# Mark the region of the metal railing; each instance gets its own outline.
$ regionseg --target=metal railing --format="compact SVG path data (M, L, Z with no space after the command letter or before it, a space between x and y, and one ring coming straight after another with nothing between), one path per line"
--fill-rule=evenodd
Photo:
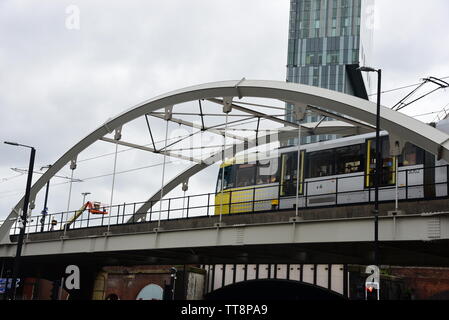
M119 225L127 223L137 223L174 220L179 219L188 219L196 217L210 217L221 211L225 214L250 214L294 209L296 202L292 205L295 195L284 197L280 196L281 183L270 185L245 187L230 191L224 191L225 199L229 196L227 203L215 203L215 196L221 194L221 192L170 198L150 203L150 210L136 215L140 207L147 202L126 203L102 208L108 215L94 215L87 210L68 227L64 227L78 210L48 214L43 226L41 222L42 215L32 216L27 225L26 233L50 232L94 227ZM366 175L362 173L344 177L329 177L301 182L303 191L299 198L300 208L315 208L356 204L369 204L374 202L374 187L365 187ZM396 188L398 191L398 201L422 199L426 198L424 190L426 186L435 186L435 194L431 199L445 198L449 197L449 165L414 169L398 170L398 178L406 183L400 186L392 185L380 187L380 201L394 201ZM439 168L445 168L446 177L444 181L428 184L424 182L424 170L434 170ZM363 185L358 189L343 191L341 187L345 180L363 177ZM335 182L335 188L330 192L313 194L310 189L311 185L323 184ZM258 194L270 188L276 190L276 198L258 198ZM417 174L421 173L423 177L423 183L417 184L411 183L409 177L410 173ZM251 195L249 200L238 201L243 192ZM16 222L11 230L11 234L19 234L19 229ZM314 203L313 199L325 199L324 203ZM342 200L345 196L353 194L352 200ZM358 200L354 197L357 193L359 196ZM386 191L390 196L385 198Z

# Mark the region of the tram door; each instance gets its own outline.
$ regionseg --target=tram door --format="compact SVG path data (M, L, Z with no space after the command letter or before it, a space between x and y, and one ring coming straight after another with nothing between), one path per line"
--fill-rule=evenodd
M281 171L280 192L280 196L283 197L296 196L297 184L298 156L298 152L292 152L288 153L282 154L281 159ZM300 155L299 188L299 193L300 195L304 194L304 165L305 151L301 151Z
M390 156L390 148L389 141L388 137L381 137L381 145L380 151L382 160L381 169L380 187L392 186L396 184L396 176L395 169L396 171L397 162L395 157ZM366 149L366 161L367 161L365 169L365 188L370 188L375 187L376 159L376 143L375 139L367 140Z

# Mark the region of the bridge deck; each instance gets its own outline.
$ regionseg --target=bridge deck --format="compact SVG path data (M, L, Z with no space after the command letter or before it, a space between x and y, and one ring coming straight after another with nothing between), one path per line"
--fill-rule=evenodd
M326 208L314 208L302 209L299 213L299 218L304 221L313 221L372 217L373 204L333 206ZM244 214L222 215L222 222L228 226L286 222L295 217L295 210L283 210L285 211L261 212ZM400 208L403 213L407 215L413 215L431 212L449 212L449 199L405 201L400 204ZM219 216L205 216L186 219L161 220L161 228L165 231L169 231L212 227L219 222ZM144 232L153 232L158 224L157 220L150 222L145 222L115 225L110 226L110 235L141 233ZM103 235L108 231L106 226L93 227L68 230L66 233L66 239ZM59 240L63 235L63 231L52 231L54 232L35 233L28 235L28 241ZM394 202L380 203L380 216L387 216L389 212L394 211ZM18 236L14 234L11 238L12 242L15 242Z
M88 263L95 265L158 264L275 263L359 264L363 265L372 264L373 223L371 205L353 206L301 210L301 220L295 222L291 221L296 212L289 211L223 216L223 224L217 228L218 216L162 221L160 230L155 231L158 222L129 224L112 226L109 234L105 235L107 227L98 227L69 230L63 240L61 231L30 234L23 249L23 256L31 270L35 263L47 263L50 269L52 265L71 263L77 264ZM390 265L449 266L449 213L444 211L449 205L447 200L417 201L402 203L400 207L406 214L394 217L383 214L379 223L380 254L382 263ZM0 260L12 260L16 247L14 243L0 246ZM394 203L383 203L380 211L386 213L394 208ZM426 215L425 211L435 213Z

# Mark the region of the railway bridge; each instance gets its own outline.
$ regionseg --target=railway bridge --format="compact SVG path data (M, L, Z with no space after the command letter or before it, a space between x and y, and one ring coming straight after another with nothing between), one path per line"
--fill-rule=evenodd
M300 207L297 196L296 204L289 208L281 208L278 201L270 201L272 209L254 210L256 199L252 198L252 209L238 214L227 214L214 203L214 194L192 195L182 199L182 205L174 205L180 198L168 198L168 194L180 185L185 186L190 178L216 162L223 161L243 152L281 140L308 135L337 133L344 136L373 132L376 116L376 106L370 102L328 90L295 84L267 81L243 80L207 84L179 90L147 101L107 121L68 151L50 167L31 188L31 206L37 195L50 179L69 163L72 172L77 168L77 156L96 141L116 144L116 150L119 145L164 155L164 168L167 157L193 161L193 165L168 182L162 177L161 189L156 191L145 202L119 205L109 205L105 210L109 215L93 218L89 213L76 220L71 219L68 212L50 215L46 225L40 225L37 218L30 217L26 227L26 234L22 255L21 276L58 275L63 266L74 264L91 271L101 266L128 265L198 265L207 270L206 293L236 282L262 278L277 278L309 283L348 296L346 265L368 265L373 263L373 199L363 203L339 204L337 195L335 204L324 206ZM418 199L406 196L395 201L382 201L380 208L379 232L380 260L382 265L449 266L448 242L449 238L448 179L439 182L445 191L431 198ZM406 143L412 143L441 160L449 161L449 135L437 129L382 106L382 129L389 133L391 154L398 157ZM223 136L223 145L205 157L197 158L170 149L167 140L168 126L170 122ZM22 198L0 227L0 259L4 265L10 266L15 256L21 224L16 221L25 206ZM323 119L317 123L303 124L288 122L272 114L256 111L257 107L275 110L281 109L257 102L249 103L245 98L269 99L293 105L296 119L300 121L309 110L323 114ZM142 116L146 118L153 144L153 148L121 140L124 125ZM231 112L239 112L240 118L257 120L256 136L239 136L229 131ZM179 118L173 108L192 101L199 101L201 124ZM227 120L224 124L207 127L204 120L208 115L200 101L220 105ZM148 119L148 115L166 122L165 147L156 149ZM262 136L259 125L262 119L284 126ZM90 272L90 277L82 278L92 285L94 272ZM194 204L193 198L204 198L202 205ZM322 121L331 116L339 121ZM407 192L409 185L399 187Z
M275 278L307 282L347 295L348 291L345 269L347 265L368 265L372 263L373 244L372 233L373 226L372 205L355 205L332 208L318 208L302 210L299 217L291 210L230 215L225 216L220 223L219 216L209 216L164 220L158 225L158 220L114 225L108 230L107 225L76 228L63 231L29 233L22 252L23 262L22 273L27 276L45 275L49 278L62 272L67 265L78 265L83 270L97 270L98 266L173 265L199 265L208 271L207 293L240 281ZM441 211L448 206L448 199L413 201L401 203L402 213L398 215L388 215L394 208L394 203L382 203L381 208L384 213L380 218L379 231L381 264L385 265L404 266L449 266L449 212ZM17 235L11 235L11 243L0 247L1 261L11 264L15 255Z

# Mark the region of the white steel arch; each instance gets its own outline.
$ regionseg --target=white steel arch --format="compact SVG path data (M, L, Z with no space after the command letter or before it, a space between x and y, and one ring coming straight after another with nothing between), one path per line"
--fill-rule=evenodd
M286 102L299 104L303 106L323 107L328 110L360 120L370 125L374 126L376 122L376 104L365 100L330 90L315 87L276 81L250 80L239 80L210 83L189 87L171 92L146 101L110 119L79 142L58 159L48 171L32 186L30 199L34 199L43 186L62 168L77 157L77 155L98 140L120 128L125 124L153 111L191 101L205 99L222 98L226 100L246 97L275 99ZM435 155L449 162L449 135L419 121L385 107L381 107L381 127L395 137L394 144L400 149L406 142L410 142ZM9 215L7 219L0 227L0 244L10 243L9 231L16 219L23 205L23 199L21 199Z

